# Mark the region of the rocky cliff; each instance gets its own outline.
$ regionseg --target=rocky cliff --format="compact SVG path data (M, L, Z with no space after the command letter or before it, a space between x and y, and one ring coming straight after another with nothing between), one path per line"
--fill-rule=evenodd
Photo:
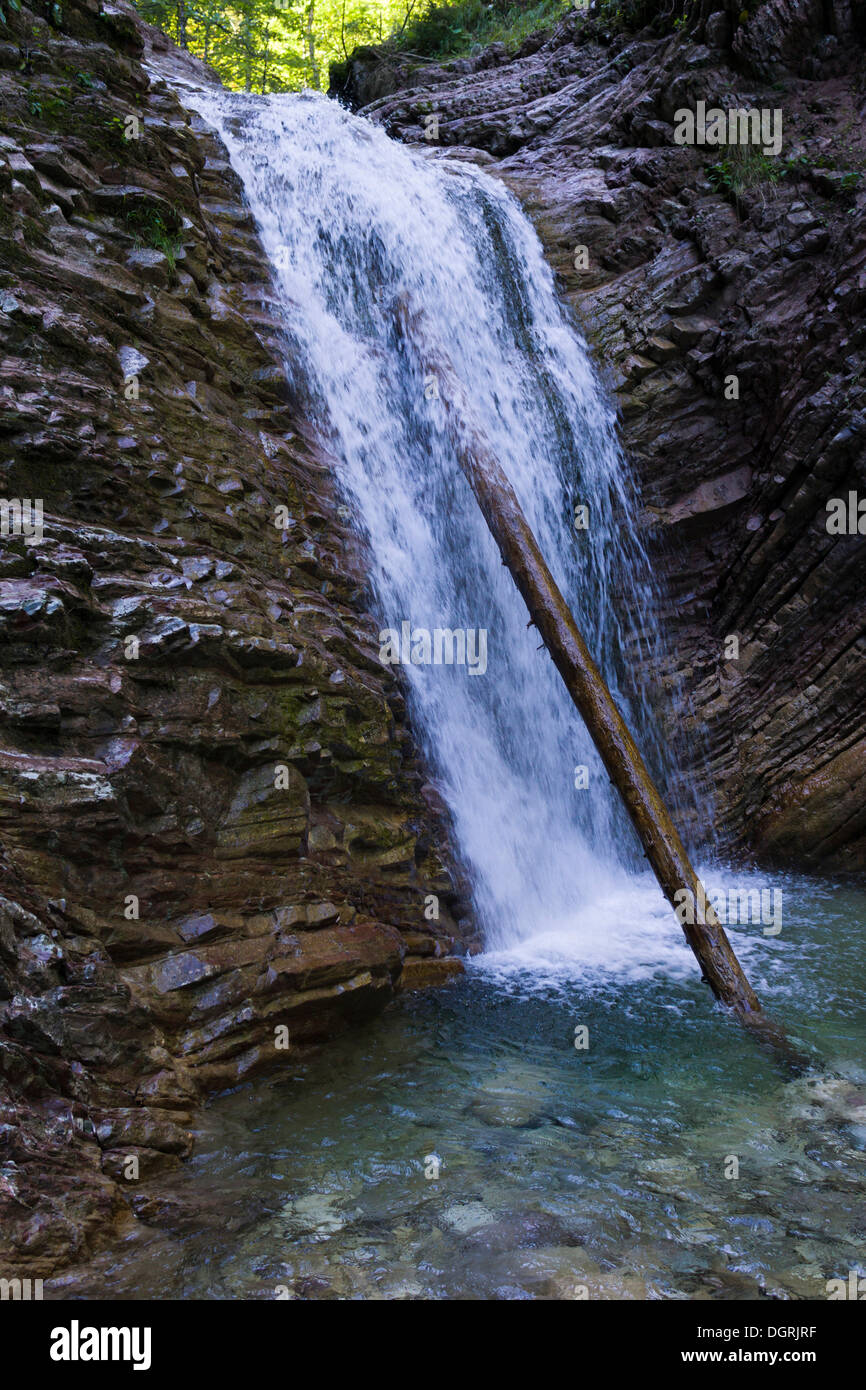
M5 502L41 502L45 521L22 535L19 513L7 506L0 548L0 1255L0 1273L41 1275L82 1256L127 1221L155 1219L145 1180L189 1154L195 1109L206 1094L285 1061L387 1003L399 989L442 980L461 967L452 950L459 903L450 869L446 822L406 726L401 690L379 662L362 556L332 486L331 466L306 435L304 406L287 387L281 328L267 264L224 150L179 103L169 82L208 74L122 8L74 0L42 11L6 7L0 35L0 342L0 489Z
M514 59L499 45L439 67L368 50L356 53L345 71L341 96L398 137L449 157L472 158L511 186L531 213L561 284L619 399L623 440L642 493L647 537L665 587L670 656L667 670L638 673L651 689L685 693L690 755L678 744L685 773L703 784L724 846L792 867L861 868L866 864L866 614L862 535L828 533L829 499L866 498L866 140L866 10L862 4L772 0L732 19L715 4L692 8L703 16L665 35L625 32L587 13L570 15L552 34L530 38ZM782 150L679 145L673 140L676 112L710 108L780 111ZM684 715L677 699L659 706L673 738Z

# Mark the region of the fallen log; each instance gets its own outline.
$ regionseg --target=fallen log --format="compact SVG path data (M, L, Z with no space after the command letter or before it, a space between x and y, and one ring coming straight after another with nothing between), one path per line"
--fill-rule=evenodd
M798 1071L814 1065L765 1014L704 891L676 829L627 726L578 629L573 616L549 570L507 475L474 425L472 412L453 368L440 351L434 354L426 347L422 315L400 299L396 312L398 327L408 345L420 356L425 376L433 372L458 459L506 565L546 646L621 798L666 899L675 910L687 940L714 995ZM686 902L707 904L691 923L677 909Z

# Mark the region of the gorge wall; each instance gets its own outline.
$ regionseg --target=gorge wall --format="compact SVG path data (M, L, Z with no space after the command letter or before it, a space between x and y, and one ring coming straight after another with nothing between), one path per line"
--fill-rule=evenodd
M639 675L660 693L683 770L714 810L721 847L794 868L860 869L866 861L866 591L863 584L863 536L827 534L827 499L866 494L866 139L866 12L862 4L769 0L749 18L731 19L718 4L693 8L701 17L668 36L619 32L602 18L573 13L550 34L534 36L511 60L501 44L441 66L361 49L345 67L340 95L398 138L425 144L431 155L470 158L510 184L532 216L562 286L619 400L622 436L640 488L648 541L665 585L668 669ZM674 144L674 113L704 100L709 107L781 109L784 139L780 156ZM588 270L576 269L575 249L587 247ZM726 399L728 377L738 378L739 399Z
M205 1095L282 1061L382 1007L399 989L437 982L462 967L452 950L462 906L451 867L447 823L405 723L402 690L378 660L378 627L369 615L363 557L333 490L329 463L306 435L304 407L287 385L269 268L224 150L179 103L163 77L208 80L206 71L121 7L76 0L59 10L8 10L0 44L0 342L0 491L5 499L44 499L44 537L3 536L0 552L0 1256L0 1273L46 1275L133 1219L160 1220L145 1181L188 1155L193 1110ZM439 896L439 920L426 920L425 897Z

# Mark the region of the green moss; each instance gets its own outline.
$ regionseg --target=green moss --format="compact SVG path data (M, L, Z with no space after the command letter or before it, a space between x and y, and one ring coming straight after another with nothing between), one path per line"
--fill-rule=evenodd
M32 218L24 217L21 224L25 234L26 242L29 247L36 247L42 250L51 251L55 249L50 239L46 236L44 224Z

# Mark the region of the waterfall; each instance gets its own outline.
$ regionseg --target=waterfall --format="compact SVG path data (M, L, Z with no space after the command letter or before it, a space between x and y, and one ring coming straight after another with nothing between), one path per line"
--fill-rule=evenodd
M552 571L651 764L656 760L646 708L620 689L627 654L652 641L653 595L609 402L600 387L583 340L561 305L535 232L507 188L474 165L399 146L373 125L316 94L251 97L201 90L186 98L221 135L243 183L284 299L287 373L310 403L311 422L335 462L337 484L368 547L385 657L416 655L404 667L413 725L453 819L456 840L473 884L475 907L489 949L502 952L547 937L590 957L607 958L607 905L640 882L657 930L663 900L636 872L634 839L584 727L534 629L457 463L431 361L445 361L461 383L465 409L507 472ZM399 329L401 304L424 313L426 364Z

